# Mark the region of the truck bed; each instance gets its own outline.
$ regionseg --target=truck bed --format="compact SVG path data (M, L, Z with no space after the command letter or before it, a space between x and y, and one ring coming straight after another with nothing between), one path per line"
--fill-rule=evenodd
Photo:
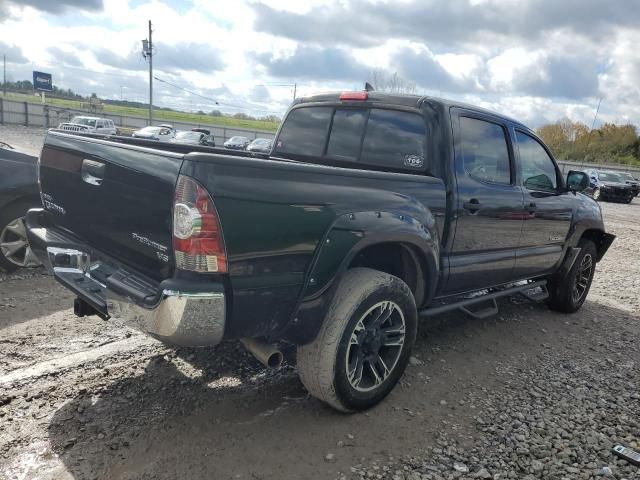
M154 285L185 273L176 271L172 247L172 209L175 184L179 175L186 175L198 181L211 194L219 216L226 246L229 274L207 274L211 281L222 281L228 290L233 321L227 326L227 335L234 336L277 332L286 326L299 305L321 295L330 287L341 264L350 260L356 244L376 240L403 230L419 229L438 248L446 204L445 186L442 180L427 176L342 168L265 158L213 148L166 144L141 140L79 135L51 131L47 137L41 159L41 184L46 213L52 228L66 232L129 269L142 273Z

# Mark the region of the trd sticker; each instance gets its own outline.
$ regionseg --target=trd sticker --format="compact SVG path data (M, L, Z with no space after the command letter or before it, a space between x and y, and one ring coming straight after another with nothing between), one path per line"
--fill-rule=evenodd
M407 154L404 158L404 166L414 168L419 168L423 167L424 163L424 159L423 156L412 154Z

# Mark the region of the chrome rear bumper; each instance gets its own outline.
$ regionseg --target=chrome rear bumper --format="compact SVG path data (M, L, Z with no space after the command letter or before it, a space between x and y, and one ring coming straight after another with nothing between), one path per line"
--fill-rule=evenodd
M149 309L107 291L107 311L110 317L122 320L127 324L152 336L168 344L184 346L199 346L216 345L222 340L225 324L225 298L224 293L188 292L164 290L160 302L154 307Z
M33 209L28 212L26 220L29 240L33 251L58 281L89 305L103 318L115 318L168 344L182 346L212 346L220 342L224 335L226 320L226 302L223 284L208 281L204 282L185 281L170 279L157 283L116 262L67 234L46 224L43 209Z

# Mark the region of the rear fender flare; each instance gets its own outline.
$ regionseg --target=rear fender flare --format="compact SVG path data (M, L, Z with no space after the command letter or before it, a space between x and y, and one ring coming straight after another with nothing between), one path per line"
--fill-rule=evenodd
M392 243L410 247L421 261L421 269L423 277L426 281L426 291L424 297L426 301L433 297L439 276L439 240L434 218L429 211L423 210L419 219L407 214L392 212L360 212L342 215L336 219L323 238L305 280L299 302L292 318L283 331L283 338L297 344L307 343L315 338L342 278L354 258L364 249L373 245Z

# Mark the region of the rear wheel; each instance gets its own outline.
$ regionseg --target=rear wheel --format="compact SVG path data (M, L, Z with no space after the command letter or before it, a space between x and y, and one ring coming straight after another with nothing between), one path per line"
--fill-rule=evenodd
M562 278L554 278L549 283L549 306L554 310L569 313L576 312L582 305L586 299L594 276L597 256L597 251L593 242L586 239L581 239L578 246L581 250L572 267Z
M0 213L0 267L9 273L19 268L40 266L40 263L36 257L32 252L27 239L24 217L30 206L26 204L17 204L10 207Z
M337 409L345 412L366 409L380 402L394 387L406 367L417 333L417 312L413 296L408 286L397 277L368 268L355 268L347 272L331 305L319 334L312 343L299 347L297 357L298 371L302 382L312 395Z

